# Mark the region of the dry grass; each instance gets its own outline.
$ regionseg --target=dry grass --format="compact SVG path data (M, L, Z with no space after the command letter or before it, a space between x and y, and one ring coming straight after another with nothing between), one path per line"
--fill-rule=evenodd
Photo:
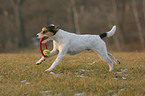
M86 52L73 56L71 56L67 55L57 67L53 72L57 74L53 75L49 73L44 71L45 70L50 66L55 59L57 57L53 57L46 61L42 64L38 66L39 65L35 65L35 62L40 58L40 54L21 53L17 54L0 54L0 64L1 68L0 73L0 96L9 96L7 95L16 96L53 96L57 95L66 96L118 96L141 96L145 95L145 52L143 53L132 52L130 53L113 53L114 57L121 61L121 65L114 65L114 69L113 72L108 72L109 69L107 63L101 60L95 53L91 52Z

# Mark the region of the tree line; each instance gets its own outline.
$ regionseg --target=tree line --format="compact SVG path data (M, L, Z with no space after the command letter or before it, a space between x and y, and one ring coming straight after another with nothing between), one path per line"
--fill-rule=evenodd
M99 34L110 30L113 25L117 25L117 33L111 38L106 38L105 40L107 43L108 48L117 51L133 51L137 50L140 51L145 49L145 26L144 28L145 22L145 0L0 0L0 34L1 32L0 39L0 51L8 50L12 50L22 48L27 48L31 46L33 42L32 39L41 29L42 27L52 23L56 24L60 24L62 29L79 34Z

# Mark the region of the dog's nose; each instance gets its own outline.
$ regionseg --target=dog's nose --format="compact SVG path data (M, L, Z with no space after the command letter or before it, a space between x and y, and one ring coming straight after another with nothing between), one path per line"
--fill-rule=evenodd
M36 35L37 38L39 35Z

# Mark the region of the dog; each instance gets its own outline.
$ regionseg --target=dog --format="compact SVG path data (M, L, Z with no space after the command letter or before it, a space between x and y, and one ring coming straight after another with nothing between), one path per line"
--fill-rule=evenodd
M62 60L66 53L72 55L78 54L79 53L85 50L92 50L99 54L98 55L108 63L109 67L109 71L112 71L113 69L113 62L110 60L112 59L118 64L120 64L120 62L114 58L111 54L107 52L107 48L105 43L102 39L102 38L107 37L113 36L116 31L116 26L114 25L112 29L108 32L98 35L80 35L73 33L68 32L63 30L59 28L60 27L53 24L51 24L47 26L42 28L42 31L35 36L39 39L43 38L42 37L46 38L41 42L44 43L45 43L50 40L53 40L53 49L50 53L50 56L48 57L42 57L38 62L37 60L36 65L38 65L42 63L45 59L53 56L58 54L57 58L56 59L50 67L49 69L45 70L46 71L51 71L56 68L56 67L60 62Z

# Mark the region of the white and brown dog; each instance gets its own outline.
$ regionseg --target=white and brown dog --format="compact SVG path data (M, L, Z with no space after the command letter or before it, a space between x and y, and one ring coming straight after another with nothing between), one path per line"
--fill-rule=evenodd
M114 60L114 61L119 64L121 63L112 56L112 55L107 52L106 43L101 39L105 37L109 37L111 36L115 33L116 29L116 26L112 26L114 27L108 32L98 35L80 35L68 32L58 28L60 26L56 26L53 24L50 25L46 27L43 27L41 32L37 34L37 38L41 39L39 38L45 37L45 41L44 39L43 43L49 41L49 40L53 40L53 50L51 51L51 55L48 57L51 57L58 54L57 58L56 59L53 63L49 69L45 70L46 71L51 71L58 65L65 55L67 53L71 55L74 55L83 51L89 49L94 51L108 63L110 69L108 70L111 71L113 70L113 63L110 59L110 58ZM42 58L38 61L35 63L38 65L42 63L46 58L42 56Z

